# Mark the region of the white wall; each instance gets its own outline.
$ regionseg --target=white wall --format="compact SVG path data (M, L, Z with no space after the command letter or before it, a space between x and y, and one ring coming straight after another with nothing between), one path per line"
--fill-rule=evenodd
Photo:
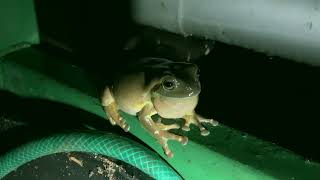
M320 0L132 0L133 8L133 16L136 22L177 33L187 35L203 36L209 39L218 40L229 44L238 45L247 48L266 53L269 55L275 55L315 65L320 65Z

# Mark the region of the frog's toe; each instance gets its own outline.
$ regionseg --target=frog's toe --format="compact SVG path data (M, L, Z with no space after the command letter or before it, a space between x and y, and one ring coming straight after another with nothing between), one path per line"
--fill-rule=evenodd
M168 158L172 158L174 155L172 151L170 149L168 143L167 144L168 139L163 137L158 136L157 138L159 141L159 142L161 145L164 152Z
M213 119L211 119L211 122L210 122L212 126L218 126L219 124L219 122Z
M118 120L120 127L126 132L128 132L130 129L130 127L127 123L123 118L123 117L120 116Z
M131 127L127 124L126 123L123 127L122 125L122 129L126 132L129 132L130 128Z
M183 131L190 131L190 123L191 125L192 121L190 121L190 116L186 116L187 118L186 117L185 122L182 128Z
M218 126L219 124L219 122L213 119L208 119L204 118L199 115L197 115L197 118L199 122L204 123L208 123L212 125L213 126Z
M167 154L168 158L172 158L174 156L173 152L169 151L167 153L166 151L166 156Z
M200 127L200 131L202 136L208 136L210 133L210 131L209 131L203 127Z
M116 122L111 118L113 117L109 116L107 117L110 123L114 126L116 125Z
M188 141L188 137L182 137L181 141L180 141L182 145L187 145Z
M164 146L163 149L164 152L168 158L172 158L174 155L172 151L170 150L168 146Z
M182 127L183 132L184 131L190 131L190 127L185 125Z

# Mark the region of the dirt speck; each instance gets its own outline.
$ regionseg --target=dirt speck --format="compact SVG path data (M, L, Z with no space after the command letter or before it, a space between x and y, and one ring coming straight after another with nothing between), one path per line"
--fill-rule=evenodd
M103 175L104 171L103 170L99 165L97 168L97 173L101 175Z
M91 169L88 174L88 177L91 178L94 174L94 173Z

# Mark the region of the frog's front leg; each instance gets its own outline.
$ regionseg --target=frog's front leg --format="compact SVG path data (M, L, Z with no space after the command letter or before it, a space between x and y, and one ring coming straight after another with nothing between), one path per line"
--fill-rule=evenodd
M102 97L102 104L110 122L113 125L118 125L126 132L128 132L130 128L130 127L124 119L120 114L118 110L118 108L113 96L109 87L106 87Z
M185 131L189 131L190 129L190 124L193 124L199 127L200 131L202 136L206 136L210 134L210 132L201 124L204 123L208 123L212 125L213 126L217 126L219 124L218 121L217 121L213 119L208 119L204 118L201 116L197 114L193 111L192 113L184 116L185 122L184 126L181 128Z
M139 119L144 126L158 141L161 145L165 153L169 158L173 157L173 154L168 145L168 140L175 140L180 142L184 145L186 145L188 141L188 138L183 136L176 135L167 131L167 130L180 128L181 127L177 124L165 125L160 122L154 122L151 116L157 113L153 106L154 105L148 104L140 111L139 115Z

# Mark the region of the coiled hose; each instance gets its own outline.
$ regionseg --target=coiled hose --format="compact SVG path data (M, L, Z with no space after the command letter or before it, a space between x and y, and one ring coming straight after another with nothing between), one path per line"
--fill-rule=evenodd
M111 157L125 162L139 169L150 176L156 179L169 179L176 180L181 178L174 170L155 153L152 152L141 145L128 139L118 136L110 134L77 132L71 133L58 134L28 143L17 148L0 157L0 180L9 173L24 164L40 157L56 153L77 151L78 152L95 153Z

